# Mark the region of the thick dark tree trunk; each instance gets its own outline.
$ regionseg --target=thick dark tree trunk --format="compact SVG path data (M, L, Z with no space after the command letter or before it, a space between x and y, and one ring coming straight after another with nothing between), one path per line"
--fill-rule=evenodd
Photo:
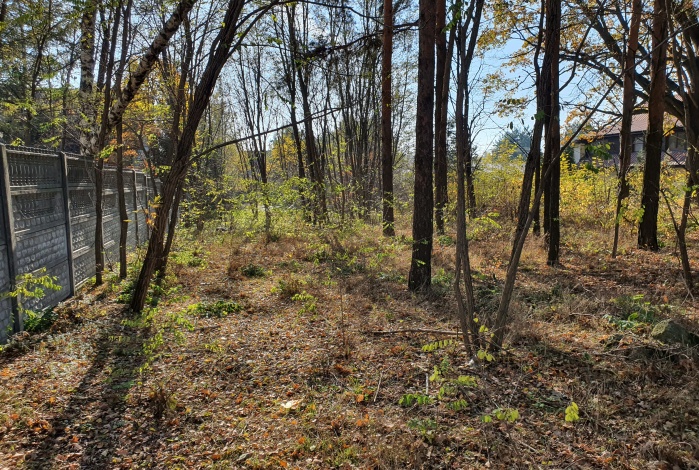
M659 204L660 177L663 137L663 126L665 107L664 99L666 82L667 44L668 27L666 6L664 0L655 0L652 24L652 40L651 79L648 106L648 128L646 140L646 158L643 177L643 185L641 202L643 210L642 220L639 225L638 242L639 248L655 251L659 249L657 234L657 221Z
M98 89L103 89L103 104L100 124L96 142L93 148L93 155L96 159L95 170L95 186L96 224L94 242L96 267L95 284L100 286L103 282L103 272L105 267L104 256L103 221L103 196L104 162L105 156L100 154L104 148L111 129L107 124L109 108L112 98L111 83L115 60L116 41L121 17L121 2L116 8L115 20L111 30L105 19L101 17L103 34L97 85Z
M174 240L178 218L179 207L183 193L183 185L180 185L176 193L170 212L168 221L167 234L162 250L155 268L155 272L157 272L158 279L163 280L167 273L167 268L168 256L171 250Z
M434 100L435 54L435 8L433 0L420 0L419 42L415 152L414 208L413 213L413 246L411 266L408 282L409 289L414 291L429 287L431 283L431 260L433 241L433 180L432 176L433 160L433 122Z
M382 187L382 213L383 235L388 236L395 236L394 217L393 172L393 140L391 103L392 105L392 88L391 84L393 36L393 0L384 0L384 18L383 41L382 72L381 78L382 82L381 91L382 102L381 121Z
M558 264L559 260L560 234L560 217L559 213L560 197L560 158L557 158L560 153L560 119L559 86L560 27L561 23L561 0L549 0L547 4L546 21L545 53L550 56L550 99L547 114L548 119L546 135L545 154L545 161L552 166L551 175L547 183L544 194L545 208L545 228L548 228L547 239L548 250L547 259L547 264L552 266Z

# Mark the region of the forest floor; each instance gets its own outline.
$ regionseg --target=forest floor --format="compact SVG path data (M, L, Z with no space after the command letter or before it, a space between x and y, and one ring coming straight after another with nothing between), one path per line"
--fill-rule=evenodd
M610 233L576 228L564 236L561 267L546 267L540 239L532 238L526 248L516 289L507 352L495 355L493 362L471 360L456 337L416 330L454 330L457 325L453 287L454 239L446 235L435 240L434 287L428 294L412 294L405 288L411 249L406 232L392 240L381 238L379 228L367 226L342 232L310 230L265 244L257 234L208 233L204 236L182 234L170 265L170 276L151 300L158 305L139 317L126 312L130 282L111 279L102 288L88 288L58 309L56 321L48 332L18 337L0 355L0 468L239 468L243 469L408 468L699 468L699 363L696 350L661 345L648 338L654 322L671 317L697 331L699 306L686 291L672 246L654 254L630 249L633 236L615 261L609 258ZM477 236L471 244L478 311L485 315L496 307L509 249L506 229ZM568 423L573 404L577 404L579 420Z

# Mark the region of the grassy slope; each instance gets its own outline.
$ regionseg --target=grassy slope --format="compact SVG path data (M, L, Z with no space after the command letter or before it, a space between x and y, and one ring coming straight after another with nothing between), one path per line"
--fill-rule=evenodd
M696 356L687 350L660 348L646 339L651 325L640 321L623 330L609 321L638 311L679 318L696 327L698 309L683 287L677 261L669 248L659 254L636 252L625 245L625 255L612 262L605 254L611 235L577 228L567 234L561 269L547 268L538 240L531 241L524 254L510 337L511 351L488 364L470 364L458 342L425 352L422 346L448 337L423 333L376 335L377 330L417 328L452 330L456 324L450 286L454 249L447 236L435 248L436 289L428 295L412 296L404 287L411 249L401 236L392 243L381 239L377 228L364 227L344 234L309 232L265 244L253 236L215 234L182 240L170 280L156 310L143 318L128 317L117 297L126 284L85 292L63 308L51 332L22 339L0 355L0 468L481 468L686 468L699 462L699 386ZM485 229L472 244L479 309L483 315L494 308L509 246L503 231ZM427 393L431 403L399 406L400 397ZM564 411L573 401L580 407L580 421L567 424ZM496 410L517 410L519 417L511 423L496 417ZM475 378L476 385L453 385L460 375ZM461 410L447 406L461 400ZM429 381L437 365L440 374Z

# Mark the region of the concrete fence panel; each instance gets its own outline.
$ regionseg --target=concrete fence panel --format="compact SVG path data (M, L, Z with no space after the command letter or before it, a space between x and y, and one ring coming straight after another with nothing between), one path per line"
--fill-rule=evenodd
M45 290L45 297L28 301L22 307L36 311L52 308L73 294L76 288L95 275L94 237L96 224L95 205L94 161L77 155L57 153L39 149L0 145L0 197L0 295L15 290L17 276L24 274L40 274L44 268L47 274L55 276L61 289L57 291ZM148 240L147 218L150 178L138 171L124 170L124 179L126 206L129 223L127 246L132 248ZM104 169L103 208L104 250L107 269L118 264L120 223L116 169L108 166ZM20 315L16 299L0 298L0 343L5 342L10 334L22 330L24 318Z

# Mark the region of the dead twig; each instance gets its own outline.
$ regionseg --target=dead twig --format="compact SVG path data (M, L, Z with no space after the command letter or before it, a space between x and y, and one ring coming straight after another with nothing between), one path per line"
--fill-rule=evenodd
M375 403L379 392L382 380L382 371L380 374L379 382L378 380L377 388L374 395L373 402L374 403Z

